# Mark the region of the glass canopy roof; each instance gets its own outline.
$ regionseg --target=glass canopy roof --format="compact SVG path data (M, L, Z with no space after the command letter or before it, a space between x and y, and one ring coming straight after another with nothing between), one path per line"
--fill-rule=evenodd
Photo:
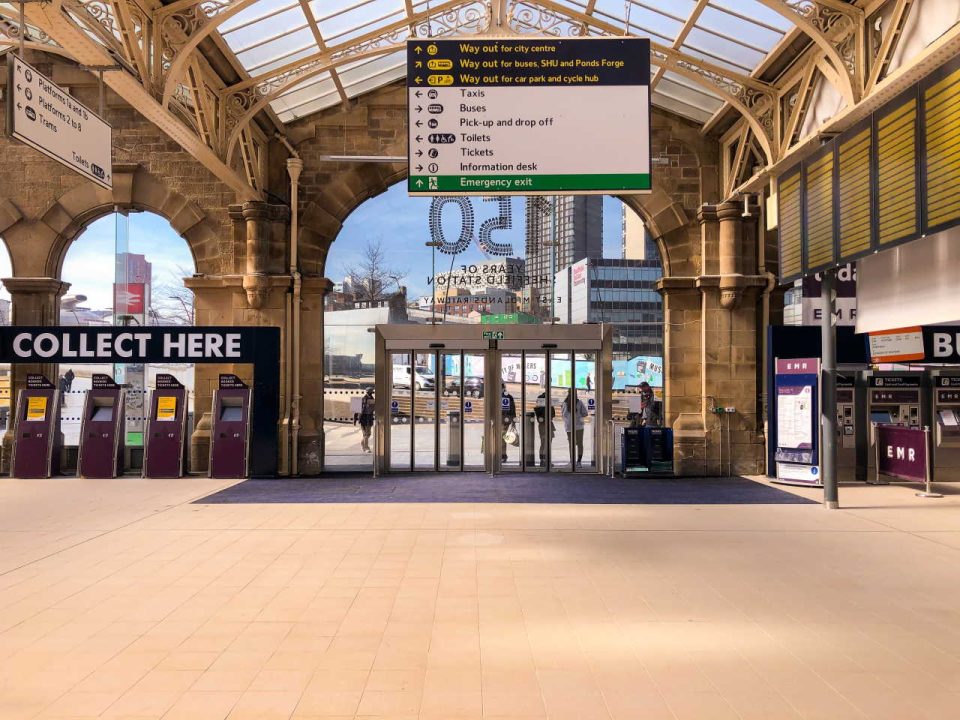
M325 51L336 51L367 39L368 34L395 28L389 39L397 44L394 51L344 64L322 74L305 77L302 83L290 87L270 103L284 123L328 107L405 76L405 60L402 44L414 32L439 37L453 33L449 16L433 14L431 20L402 24L408 19L451 4L436 0L259 0L222 23L218 31L251 76L266 79L290 69L299 61L308 61ZM756 0L555 0L541 4L535 0L506 0L508 17L513 9L530 8L562 17L569 11L571 20L548 31L565 35L582 33L582 16L591 16L602 29L587 24L587 34L629 33L681 52L690 57L742 75L750 75L793 26L790 20ZM702 123L724 103L719 95L686 77L654 66L653 103ZM532 33L536 28L524 26L522 13L512 17L513 30ZM458 5L485 9L484 0L466 0ZM467 32L473 33L482 28L472 27Z
M405 60L402 44L413 32L440 37L455 32L448 16L431 14L433 8L451 5L440 0L422 0L258 0L220 25L220 34L252 77L266 80L322 53L336 51L370 38L368 34L395 28L390 37L397 50L340 65L318 75L309 75L274 99L270 104L284 123L315 112L405 76ZM570 12L566 27L556 25L550 32L567 35L583 33L582 15L594 17L601 29L587 24L586 33L593 35L628 32L741 75L750 75L793 27L790 20L756 0L555 0L541 4L535 0L506 0L508 17L517 8L531 8L561 17ZM704 123L723 103L721 97L702 85L676 73L654 66L654 104ZM524 26L522 12L510 21L514 30L530 33L538 29ZM458 6L472 6L485 11L485 0L466 0ZM420 22L402 23L421 14ZM471 27L467 32L474 33L483 28ZM422 17L432 17L429 25Z

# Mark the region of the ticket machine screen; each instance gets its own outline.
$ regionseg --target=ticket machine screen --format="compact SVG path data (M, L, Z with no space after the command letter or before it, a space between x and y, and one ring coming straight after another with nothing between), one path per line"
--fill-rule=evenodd
M110 422L113 418L113 410L112 406L100 406L95 408L91 420L95 422Z
M220 420L230 422L243 421L243 416L242 407L234 406L222 406L221 411Z
M892 423L892 414L888 411L872 411L871 414L871 422L881 424L888 424Z

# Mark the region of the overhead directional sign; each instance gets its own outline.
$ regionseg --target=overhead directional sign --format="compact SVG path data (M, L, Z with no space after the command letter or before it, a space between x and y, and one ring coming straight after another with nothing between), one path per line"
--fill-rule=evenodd
M112 172L111 149L112 128L95 113L35 69L15 56L8 56L8 86L7 127L10 135L83 175L94 182L108 189L112 188Z
M651 191L650 158L650 55L649 40L640 38L522 39L488 39L472 40L409 40L407 46L409 194L414 195L526 195L537 194L642 193Z

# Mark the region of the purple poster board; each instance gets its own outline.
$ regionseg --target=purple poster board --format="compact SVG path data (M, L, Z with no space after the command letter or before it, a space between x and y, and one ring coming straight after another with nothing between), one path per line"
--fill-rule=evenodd
M819 425L818 421L819 393L819 358L805 358L801 359L776 359L775 396L776 406L772 414L777 424L777 444L775 459L779 462L818 465Z
M877 472L885 475L912 482L925 482L927 469L927 434L923 429L884 424L878 424L876 428Z

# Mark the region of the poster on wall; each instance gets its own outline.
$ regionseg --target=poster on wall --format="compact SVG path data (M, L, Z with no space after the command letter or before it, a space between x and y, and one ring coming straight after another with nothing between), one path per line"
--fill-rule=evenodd
M636 356L626 360L613 360L613 390L622 390L638 387L642 382L646 382L653 388L663 388L663 358L658 356Z
M776 444L777 478L778 482L812 485L821 485L819 469L819 425L818 421L819 377L820 362L818 358L776 359L775 398L776 408L772 415L776 423Z

